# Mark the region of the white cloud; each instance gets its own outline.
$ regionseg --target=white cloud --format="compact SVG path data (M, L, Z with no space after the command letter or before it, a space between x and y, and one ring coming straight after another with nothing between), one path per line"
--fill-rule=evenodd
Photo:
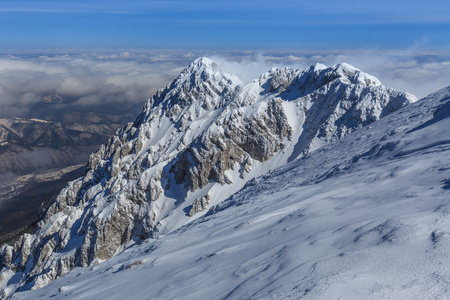
M218 57L213 57L224 71L228 71L242 77L242 81L247 81L256 77L273 66L288 66L301 69L318 62L330 66L344 62L348 63L365 72L375 76L386 86L409 92L421 98L450 84L450 67L450 52L424 52L414 48L402 51L380 50L323 51L319 52L313 51L267 51L261 54L242 58L236 58L233 63L233 57L224 58Z
M163 87L178 74L178 69L187 64L191 59L160 58L159 53L126 51L122 52L89 53L83 52L70 54L58 53L35 56L28 54L20 53L13 56L0 56L0 104L2 108L0 112L0 117L26 115L29 111L31 105L42 102L42 97L54 94L60 95L65 99L64 104L70 102L73 107L87 109L96 105L105 104L106 112L109 105L124 103L141 105L159 89Z
M409 92L421 98L443 87L450 85L450 69L446 65L450 58L449 53L429 53L413 50L405 51L367 51L349 52L336 59L330 59L331 64L345 61L366 72L378 77L384 85Z
M37 103L41 103L44 96L58 94L64 98L67 109L98 110L100 106L106 113L109 109L117 113L118 108L134 105L137 109L160 88L165 87L167 83L177 76L191 61L200 56L206 56L216 61L223 71L236 75L245 82L255 79L273 67L289 66L302 69L317 62L330 66L337 63L346 62L379 78L381 82L387 86L410 92L420 98L443 87L450 85L450 52L426 53L413 48L406 51L368 51L364 50L342 51L266 51L262 52L231 50L223 51L143 50L110 51L104 50L82 51L70 53L64 51L36 55L31 52L17 53L13 55L0 55L0 117L30 115L30 107Z

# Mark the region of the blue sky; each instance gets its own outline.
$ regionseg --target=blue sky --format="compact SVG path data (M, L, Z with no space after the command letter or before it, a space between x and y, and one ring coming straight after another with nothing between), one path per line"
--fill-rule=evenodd
M368 49L402 49L419 46L425 49L450 49L450 2L446 0L420 1L391 0L367 1L333 1L329 0L315 1L296 1L290 0L268 1L231 0L225 1L203 0L181 1L142 1L138 0L122 1L66 1L20 1L0 0L0 47L4 49L21 48L129 48L222 49Z

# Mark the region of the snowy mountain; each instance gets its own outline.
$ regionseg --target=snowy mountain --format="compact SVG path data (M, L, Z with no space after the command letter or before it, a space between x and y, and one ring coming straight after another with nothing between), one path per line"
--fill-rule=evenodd
M231 298L257 298L258 291L240 296L239 287L249 280L259 281L257 274L268 267L274 283L279 274L275 269L283 270L293 257L270 267L270 260L284 259L283 248L273 247L289 240L285 246L290 256L296 240L307 227L289 237L289 231L265 243L258 237L277 216L284 216L289 226L297 227L303 214L295 209L307 203L324 208L324 216L335 208L313 202L314 198L326 197L321 189L332 191L347 168L373 159L370 152L351 155L351 165L345 165L349 155L375 141L368 137L362 142L347 148L344 136L355 137L368 130L367 125L389 115L416 100L412 95L385 87L374 77L346 64L329 67L317 64L304 70L287 68L273 69L245 85L237 77L223 73L215 63L205 58L200 58L187 67L177 78L149 100L135 122L127 125L90 157L85 176L72 182L60 193L33 235L23 235L13 246L5 245L0 249L1 275L0 286L5 297L19 291L39 288L70 272L62 281L73 277L73 268L92 266L109 259L92 270L111 266L102 270L118 280L127 268L154 268L158 255L165 255L171 262L159 264L161 273L147 276L171 277L173 282L166 278L168 286L180 283L173 295L164 294L162 282L152 291L164 298L173 298L185 292L183 284L190 285L186 280L202 280L201 287L212 279L236 286L236 292L229 291ZM232 263L226 259L216 265L207 263L210 273L200 269L189 261L206 250L205 255L198 258L198 267L203 269L207 260L223 252L209 252L208 240L215 249L224 243L234 243L234 247L222 249L226 257L239 256L229 269L230 276L221 278L213 271ZM174 265L175 257L186 263L185 282L174 275L184 272ZM117 263L129 256L147 258L115 269ZM267 255L239 255L246 249L267 249ZM249 287L266 287L267 279ZM359 173L347 171L358 180L364 180ZM326 229L329 224L321 224L316 230ZM181 259L180 251L191 248ZM393 149L380 147L377 153ZM355 195L350 187L344 194ZM14 297L29 295L18 293ZM223 289L218 291L223 298ZM267 196L269 190L274 196Z
M295 161L251 181L237 193L212 209L204 216L163 236L148 239L140 245L130 247L118 255L103 263L89 267L75 269L63 277L39 290L16 293L12 299L35 299L39 297L59 299L124 299L129 298L140 299L448 299L450 231L449 206L450 150L448 137L450 125L450 86Z

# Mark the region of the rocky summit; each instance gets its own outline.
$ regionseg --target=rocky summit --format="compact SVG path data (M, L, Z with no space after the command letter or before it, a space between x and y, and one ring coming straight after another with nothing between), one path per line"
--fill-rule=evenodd
M3 245L0 251L0 288L5 298L16 291L40 288L75 268L97 264L120 253L129 246L150 238L165 235L206 214L210 208L229 198L253 179L290 162L309 155L316 150L390 114L416 100L413 95L383 86L378 79L347 64L341 64L330 67L318 64L303 70L288 68L273 68L253 81L245 83L235 76L222 72L214 62L206 58L198 58L174 80L147 101L142 112L135 121L126 125L96 152L91 155L84 176L70 183L61 191L40 222L35 234L25 234L12 245Z

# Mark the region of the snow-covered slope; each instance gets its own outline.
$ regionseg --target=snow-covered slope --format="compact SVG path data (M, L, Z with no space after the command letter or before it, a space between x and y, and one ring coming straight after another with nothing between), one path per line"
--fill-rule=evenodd
M2 246L1 251L1 274L0 287L7 296L17 289L24 290L42 287L76 267L86 267L113 257L134 243L148 240L132 251L147 251L151 239L160 237L157 243L167 241L167 255L181 250L197 240L199 252L211 239L197 236L199 228L185 243L177 243L185 237L171 239L190 228L207 227L203 237L229 233L224 239L237 244L228 255L235 256L243 241L238 237L232 242L234 223L238 219L244 225L256 218L259 224L266 224L265 220L284 213L283 203L291 201L290 206L298 200L284 194L281 198L265 198L262 190L254 190L260 185L242 190L245 195L252 195L253 208L243 214L250 212L248 221L237 211L225 208L244 196L233 195L252 179L291 162L307 169L315 163L303 164L314 151L415 101L414 96L382 86L377 79L345 64L328 68L322 65L315 65L303 71L287 68L273 69L244 86L237 77L222 73L215 63L203 57L195 61L172 82L148 101L142 113L134 123L130 123L89 159L87 175L69 184L59 195L34 235L25 235L13 246ZM298 173L292 180L308 181L322 171L328 158L313 160L318 164L304 174ZM285 190L289 189L287 177L275 185ZM262 206L255 202L258 197L264 198L267 203ZM227 216L216 224L215 217L223 214ZM257 271L250 264L244 273ZM130 251L121 253L119 260L129 255ZM264 207L271 211L268 216L264 216ZM219 204L206 216L208 208ZM151 246L157 256L159 247ZM243 276L236 274L236 283ZM229 211L237 214L235 221ZM199 254L190 251L188 257ZM214 251L204 256L216 256ZM337 155L336 159L343 159L344 155ZM167 257L174 263L176 257ZM249 234L245 230L237 235Z
M42 289L15 294L13 299L35 299L39 297L59 299L125 299L416 299L445 299L449 297L450 259L449 179L450 175L450 86L313 153L249 182L243 189L193 222L157 239L148 239L140 245L131 247L104 263L90 267L76 269Z

